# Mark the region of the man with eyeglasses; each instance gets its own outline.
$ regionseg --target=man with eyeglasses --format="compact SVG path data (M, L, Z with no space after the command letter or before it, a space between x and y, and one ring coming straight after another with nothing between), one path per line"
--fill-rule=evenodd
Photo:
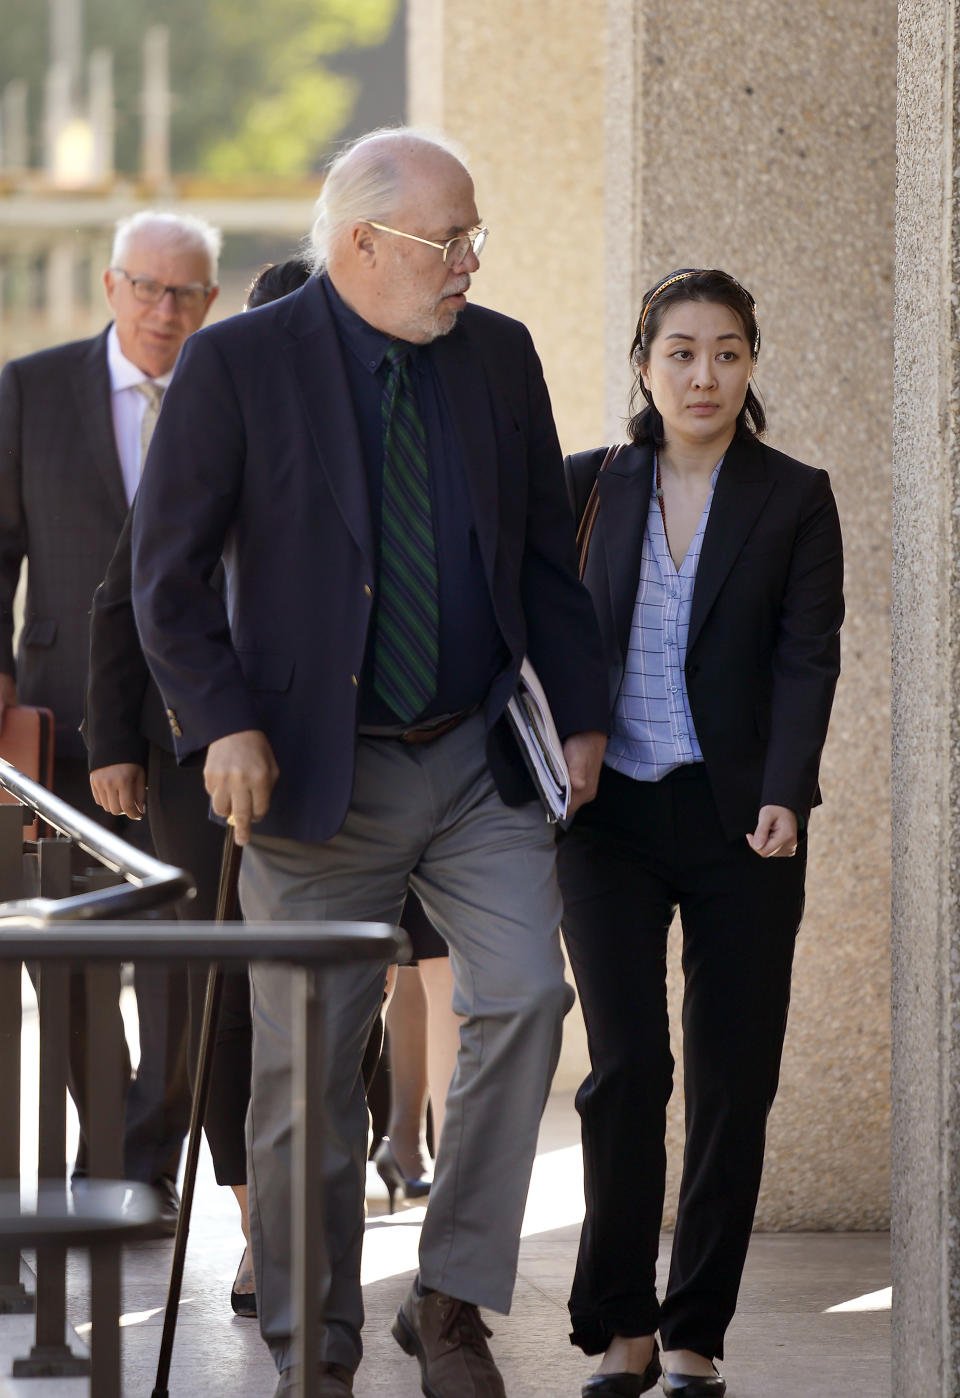
M179 352L187 336L200 327L215 297L220 233L203 221L172 214L143 212L119 222L104 283L113 321L101 334L11 361L0 375L0 711L19 702L52 708L56 721L54 789L65 800L135 843L144 843L145 828L102 810L92 801L80 726L87 673L90 606L95 588L103 578L138 484L146 447ZM189 1113L189 1095L182 1060L186 996L183 974L137 967L136 982L142 1060L126 1101L125 1174L156 1187L166 1228L175 1228L178 1200L174 1181ZM79 972L72 977L70 1079L82 1127L74 1180L86 1175L85 979ZM24 556L28 561L25 621L16 658L13 651L13 601ZM129 1061L116 1066L129 1082Z
M467 169L446 145L408 128L368 135L338 157L327 173L312 234L316 274L293 296L198 333L175 371L134 514L134 602L145 653L173 715L181 758L207 747L205 774L215 813L231 822L244 852L240 901L250 920L330 918L396 922L410 885L450 945L461 1040L420 1248L420 1270L393 1323L396 1341L421 1364L423 1391L435 1398L504 1398L479 1306L508 1311L537 1132L572 995L563 978L553 837L503 715L527 651L547 690L571 771L574 806L592 797L605 743L606 681L593 609L577 578L573 528L546 386L529 334L521 324L466 302L486 237ZM324 975L326 1245L331 1266L321 1346L320 1398L349 1398L361 1353L360 1263L368 1118L359 1074L364 1042L381 1000L385 967L351 966ZM299 1385L292 1330L290 1176L292 971L263 965L251 968L254 1046L248 1149L251 1224L261 1328L280 1372L278 1396ZM228 611L208 580L221 552L226 567Z

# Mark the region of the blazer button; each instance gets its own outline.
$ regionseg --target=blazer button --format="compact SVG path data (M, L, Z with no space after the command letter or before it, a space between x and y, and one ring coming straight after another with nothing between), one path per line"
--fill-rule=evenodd
M358 686L358 679L356 674L352 674L351 679L354 686Z
M365 584L363 588L364 595L371 598L373 594L372 589L369 585Z

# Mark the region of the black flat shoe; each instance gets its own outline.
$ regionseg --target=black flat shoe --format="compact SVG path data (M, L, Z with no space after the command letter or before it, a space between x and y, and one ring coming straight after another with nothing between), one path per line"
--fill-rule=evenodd
M601 1373L592 1376L582 1385L581 1398L637 1398L654 1387L662 1372L660 1363L658 1346L655 1341L652 1358L643 1372L639 1374L629 1372Z
M662 1390L670 1398L722 1398L726 1391L726 1382L715 1369L714 1376L696 1376L664 1372L662 1378Z
M241 1292L236 1289L236 1284L239 1280L244 1261L247 1254L245 1249L230 1296L232 1310L239 1317L256 1319L258 1314L256 1292Z
M415 1179L406 1178L402 1173L394 1155L388 1138L384 1137L373 1156L376 1169L388 1192L389 1212L392 1216L395 1209L395 1198L398 1193L405 1200L424 1197L430 1194L431 1181L425 1178Z

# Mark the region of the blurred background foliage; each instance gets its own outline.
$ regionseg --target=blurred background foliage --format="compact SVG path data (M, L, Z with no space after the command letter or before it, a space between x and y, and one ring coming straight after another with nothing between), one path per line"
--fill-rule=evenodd
M397 34L403 0L84 0L85 50L104 47L114 54L114 83L117 117L116 170L134 173L139 161L143 34L153 24L169 27L172 101L172 168L175 173L197 173L225 179L262 174L296 179L320 168L334 138L384 122L402 120L402 91L381 92L392 65L378 65L378 54ZM0 0L0 87L14 77L28 80L30 125L34 145L41 140L44 79L49 59L47 0Z

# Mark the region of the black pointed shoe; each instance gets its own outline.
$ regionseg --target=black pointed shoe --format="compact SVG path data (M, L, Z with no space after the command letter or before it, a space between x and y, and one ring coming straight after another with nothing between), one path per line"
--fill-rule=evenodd
M245 1249L241 1259L236 1278L231 1291L230 1297L232 1310L238 1316L244 1318L257 1318L258 1313L256 1292L240 1291L236 1288L244 1268L244 1264L247 1260L247 1250Z
M664 1394L671 1398L723 1398L726 1392L726 1383L714 1366L714 1376L697 1376L664 1372L662 1378L662 1387Z
M639 1374L629 1372L599 1373L592 1376L583 1384L581 1391L581 1398L636 1398L653 1388L661 1374L658 1344L654 1342L653 1355L645 1370Z

